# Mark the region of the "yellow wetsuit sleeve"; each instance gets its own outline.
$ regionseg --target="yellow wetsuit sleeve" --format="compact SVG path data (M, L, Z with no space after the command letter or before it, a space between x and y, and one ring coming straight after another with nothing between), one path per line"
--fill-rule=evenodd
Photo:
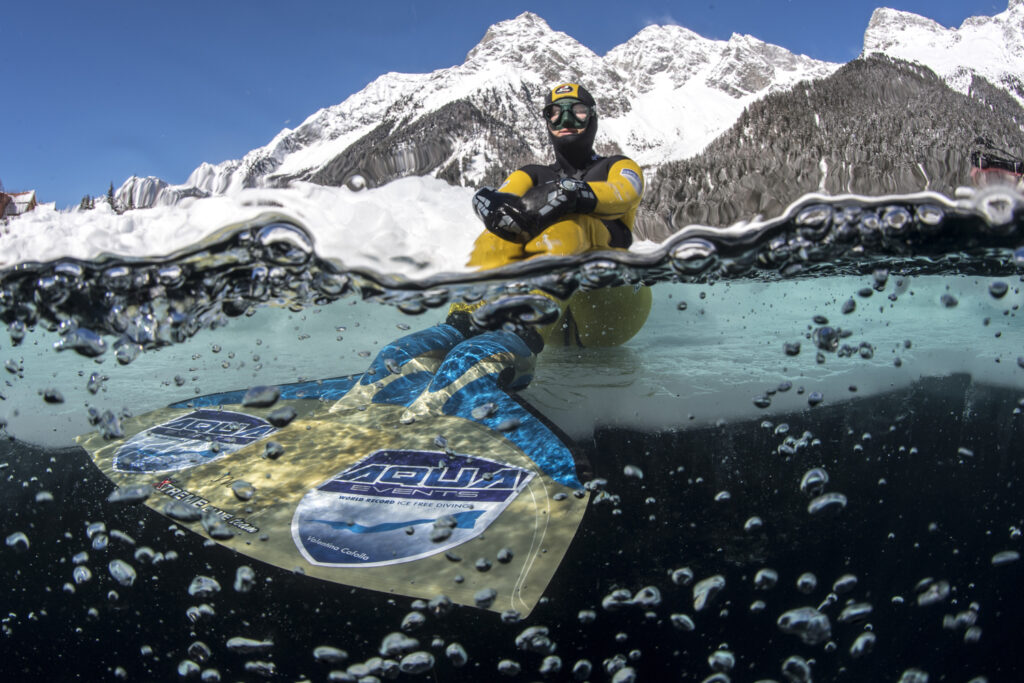
M499 192L514 194L521 197L533 186L533 182L529 174L521 170L517 170L510 175L498 189Z
M591 215L602 220L615 220L635 212L641 201L644 189L644 180L642 171L636 163L629 159L621 159L610 166L607 181L590 181L589 184L597 198L597 205Z

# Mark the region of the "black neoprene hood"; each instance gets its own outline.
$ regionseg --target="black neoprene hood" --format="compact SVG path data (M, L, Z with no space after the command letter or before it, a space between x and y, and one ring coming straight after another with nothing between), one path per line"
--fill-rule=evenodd
M597 130L597 114L594 110L586 127L577 134L559 137L554 135L548 127L549 139L554 149L557 162L564 172L570 175L587 167L594 156L593 145ZM592 107L597 107L593 97L583 86L572 83L565 83L549 89L545 97L545 105L564 98L576 99Z

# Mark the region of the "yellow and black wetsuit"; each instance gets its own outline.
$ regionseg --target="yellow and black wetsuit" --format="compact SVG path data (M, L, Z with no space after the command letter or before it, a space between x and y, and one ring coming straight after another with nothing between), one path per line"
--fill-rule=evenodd
M625 249L633 243L632 230L636 212L642 197L644 187L643 172L635 162L624 156L594 157L589 166L570 175L558 164L546 165L528 165L512 173L497 191L522 196L531 188L566 177L573 177L587 182L597 198L597 206L592 212L585 214L572 214L549 226L541 233L525 244L505 240L489 232L483 232L474 244L468 265L480 269L490 269L539 255L572 255L596 250Z
M529 189L566 177L573 177L587 182L597 198L596 208L585 214L568 214L525 243L511 242L485 230L476 240L468 264L473 268L490 269L537 256L548 255L565 256L601 250L625 250L633 243L632 229L644 187L643 172L635 162L624 156L594 157L590 165L570 175L559 165L527 165L511 174L497 191L522 197ZM563 313L557 322L538 331L546 344L591 347L618 346L634 336L644 324L651 308L651 294L649 288L615 287L575 293L568 301L558 301ZM473 306L455 305L452 310L469 310Z

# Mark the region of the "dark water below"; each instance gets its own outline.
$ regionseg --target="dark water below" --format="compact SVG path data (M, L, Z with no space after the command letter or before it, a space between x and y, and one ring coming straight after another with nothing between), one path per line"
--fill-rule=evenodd
M781 669L790 656L806 659L815 680L897 681L909 668L927 672L931 680L1017 681L1024 662L1018 643L1024 623L1023 562L992 562L999 552L1019 550L1024 507L1021 495L1022 392L975 383L965 374L922 380L904 390L763 420L657 433L604 428L583 446L611 499L593 504L543 603L526 622L505 625L497 615L462 607L443 617L430 616L412 635L438 658L433 672L403 679L453 681L506 680L496 672L502 659L518 661L523 673L507 680L574 680L568 670L585 658L596 668L589 680L610 680L604 663L620 654L641 680L704 680L712 674L708 656L721 649L735 656L730 680L787 680ZM341 666L315 662L312 649L325 643L348 651L351 663L377 656L382 637L398 629L412 601L333 586L257 563L255 589L242 595L231 588L241 557L181 531L145 507L117 507L104 502L112 487L79 449L45 450L16 441L2 445L4 528L24 530L32 545L24 553L5 548L2 578L7 589L2 644L5 668L20 680L173 680L195 641L209 645L211 656L201 667L218 669L223 680L262 680L245 669L247 661L274 662L274 680L322 680ZM165 554L173 549L179 558L151 566L131 559L136 548L112 537L106 550L91 550L85 527L98 519ZM832 632L811 645L776 625L784 611L821 605ZM533 625L547 626L563 666L561 675L540 676L543 654L516 649L515 636ZM810 515L800 479L814 467L829 474L824 491L844 494L846 508ZM213 576L224 589L208 600L217 616L194 625L186 611L201 602L186 591L195 575ZM689 567L696 582L718 574L726 584L703 610L694 608L693 584L676 585L670 572ZM649 585L660 590L660 604L605 610L601 600L618 588L636 592ZM69 593L62 586L72 582L72 555L87 550L94 578ZM246 656L227 650L227 639L237 636L274 641L267 653ZM114 582L106 566L115 557L134 563L140 578L128 589ZM470 656L469 665L455 669L442 654L444 645L460 642ZM857 658L849 652L859 634L874 634L874 650ZM764 567L777 571L777 586L756 589L755 574ZM837 578L854 575L856 584L828 602ZM796 584L805 572L816 576L816 587L801 591ZM672 624L678 613L692 618L692 632ZM861 616L846 621L840 614L853 603ZM641 468L644 478L624 475L626 464ZM581 609L595 612L593 623L580 623ZM762 521L760 529L744 530L754 515ZM51 492L53 501L38 501L40 491ZM935 604L920 604L922 595L934 595Z

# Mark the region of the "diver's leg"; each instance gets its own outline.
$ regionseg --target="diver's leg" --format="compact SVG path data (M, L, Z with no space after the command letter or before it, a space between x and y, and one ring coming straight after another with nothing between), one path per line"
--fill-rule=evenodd
M504 240L489 232L484 231L475 241L467 265L473 269L484 270L496 268L525 259L527 255L522 244Z
M634 336L642 327L646 321L652 306L651 288L626 285L589 291L578 291L569 300L567 313L573 326L571 343L584 347L607 347L621 345Z
M359 382L364 385L377 382L391 375L406 374L423 370L432 371L439 365L450 350L466 337L454 327L447 324L440 324L409 334L387 344L377 355Z
M572 214L565 219L551 225L535 238L526 244L524 251L528 257L545 255L556 256L576 255L590 251L610 249L611 235L603 222L590 216Z
M525 388L532 379L536 359L536 355L519 335L503 330L491 330L465 340L451 350L433 376L429 384L409 406L403 420L415 420L417 416L427 414L447 414L451 402L464 400L470 397L491 395L495 391L515 391Z
M346 405L374 402L405 404L421 391L428 383L448 352L465 338L456 328L446 324L439 324L402 337L388 344L380 351L356 384L339 402L334 410Z
M610 244L611 235L603 222L590 216L574 214L550 226L540 235L525 246L525 251L531 256L567 256L580 254L592 251L611 249ZM579 337L573 312L570 307L571 300L562 300L546 293L540 292L557 303L563 311L557 322L537 329L539 333L546 343L558 346L579 345Z

